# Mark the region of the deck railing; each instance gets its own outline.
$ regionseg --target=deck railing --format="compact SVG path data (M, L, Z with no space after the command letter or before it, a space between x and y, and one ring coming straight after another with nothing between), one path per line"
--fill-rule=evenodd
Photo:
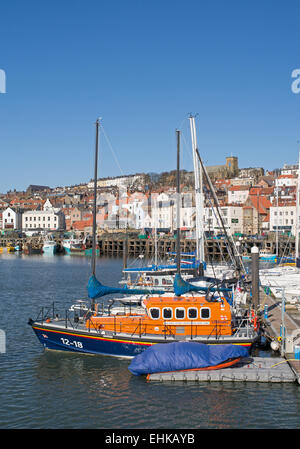
M164 335L164 339L170 338L175 340L181 337L188 337L192 340L197 338L200 335L205 335L209 338L219 338L227 333L224 332L225 328L231 327L230 321L211 321L210 324L204 325L194 324L193 320L189 320L189 324L181 324L179 321L178 324L170 324L165 320L162 325L157 324L157 331L152 331L152 335ZM59 315L53 302L51 306L41 308L35 321L45 322L50 319L56 321L64 322L65 327L71 327L76 330L84 323L89 332L93 331L101 334L104 330L96 323L91 320L92 312L87 312L84 317L81 313L71 316L70 310L66 310L64 317ZM150 334L150 328L153 328L153 324L148 324L142 323L142 316L138 321L134 329L131 333L131 337L136 336L140 338ZM104 329L105 332L111 332L115 335L119 333L126 333L123 326L128 323L119 316L113 315L113 319L112 328L108 331L108 329ZM250 325L249 317L245 317L240 320L234 331L235 335L240 332L244 332L246 337L249 337L253 329ZM210 328L207 334L203 333L204 328L208 329L208 325ZM182 326L182 333L178 330ZM198 333L201 328L201 334ZM189 332L185 331L189 328Z

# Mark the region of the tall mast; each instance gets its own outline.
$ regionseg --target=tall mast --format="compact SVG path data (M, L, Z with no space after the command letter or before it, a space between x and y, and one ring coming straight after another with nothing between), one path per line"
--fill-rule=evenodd
M95 277L96 265L96 215L96 211L97 189L97 177L98 155L98 151L99 129L100 121L101 120L97 119L95 124L96 126L96 131L95 150L95 154L94 175L94 185L93 218L93 225L92 246L92 275L94 275Z
M157 270L158 260L158 255L157 238L157 199L155 199L154 202L154 212L153 216L154 222L154 234L155 252L155 256L154 263Z
M279 207L278 196L278 177L277 175L276 196L276 209L277 215L276 238L276 254L277 258L279 254L278 243L278 235L279 219L279 215L278 211L279 211L278 205Z
M205 258L204 253L204 240L203 217L204 216L203 209L204 205L203 196L203 175L201 167L200 162L197 157L196 151L197 147L197 142L195 122L195 118L191 115L189 118L190 122L193 156L194 173L195 185L195 195L196 217L196 259L201 265Z
M177 208L177 224L176 245L176 249L177 259L176 257L177 265L177 274L180 274L181 253L180 246L180 131L176 129L177 141L177 161L176 186Z
M296 200L296 228L295 247L295 257L296 267L297 265L297 260L299 256L299 207L300 187L300 151L299 149L298 169L298 179L297 183Z
M231 235L227 233L222 216L220 212L220 208L218 200L212 184L209 176L201 158L198 149L196 149L196 154L200 162L202 170L205 176L211 192L214 200L216 210L225 235L229 244L228 249L229 254L232 261L235 265L237 270L245 272L245 269L243 265L242 260L237 249L234 241Z

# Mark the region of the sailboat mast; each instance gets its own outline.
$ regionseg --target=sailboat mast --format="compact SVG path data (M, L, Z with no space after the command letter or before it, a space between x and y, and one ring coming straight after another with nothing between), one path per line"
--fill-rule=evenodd
M98 151L99 129L100 121L98 118L96 121L96 130L95 151L95 155L94 176L94 188L93 209L93 225L92 246L92 275L94 275L95 277L96 265L96 212L97 190L97 179L98 157Z
M299 149L298 169L297 192L296 190L296 227L295 246L295 261L297 267L297 260L299 257L299 207L300 187L300 151Z
M176 182L176 186L177 208L177 224L176 245L176 249L177 259L176 257L177 265L177 274L180 274L181 253L180 246L180 131L176 129L177 141L177 163Z
M196 153L200 163L208 184L213 197L217 213L224 233L226 237L229 244L228 249L229 254L232 261L235 265L237 270L245 272L245 269L243 265L242 260L238 252L234 241L230 233L228 236L220 210L219 203L212 184L206 169L200 156L198 149L196 149Z
M203 221L204 211L203 188L203 181L202 170L196 152L197 146L197 142L195 122L195 118L191 115L189 118L190 122L191 136L192 141L193 161L194 168L195 190L196 221L196 259L201 265L205 258L204 251L204 236Z

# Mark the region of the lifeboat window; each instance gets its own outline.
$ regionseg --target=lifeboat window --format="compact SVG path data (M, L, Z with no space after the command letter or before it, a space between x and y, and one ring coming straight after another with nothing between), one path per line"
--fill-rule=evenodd
M189 308L188 311L188 318L191 319L196 319L198 315L198 313L197 308Z
M171 319L172 317L172 308L164 308L163 311L163 318L166 319Z
M210 308L201 308L200 311L200 316L202 319L206 319L210 318Z
M166 285L166 279L164 278L162 278L162 285Z
M159 285L159 280L157 279L155 279L155 285Z
M152 319L159 319L160 317L160 309L158 308L150 308L149 311Z
M175 312L176 319L184 319L185 317L185 309L183 308L177 308L176 307Z

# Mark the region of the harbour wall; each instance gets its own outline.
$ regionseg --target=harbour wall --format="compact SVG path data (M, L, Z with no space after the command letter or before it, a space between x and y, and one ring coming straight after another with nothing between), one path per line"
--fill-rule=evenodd
M110 234L103 236L98 236L97 241L101 255L114 256L122 256L127 246L128 256L137 256L142 254L146 257L155 255L155 242L153 238L126 237L118 235ZM205 254L206 260L225 260L229 257L227 240L222 239L207 239L205 242ZM240 241L240 254L245 255L251 255L251 249L254 245L258 246L260 250L272 254L276 253L276 242L272 239L258 239L248 238ZM33 248L42 248L42 237L12 238L2 236L0 239L0 247L14 246L19 244L22 247L30 246ZM164 236L157 239L157 255L164 256L169 252L176 252L176 240L174 237ZM295 240L280 239L278 243L279 256L292 256L295 252ZM193 239L183 238L180 243L181 245L181 252L188 253L195 251L197 242ZM60 250L63 251L62 238L58 237L55 240Z

